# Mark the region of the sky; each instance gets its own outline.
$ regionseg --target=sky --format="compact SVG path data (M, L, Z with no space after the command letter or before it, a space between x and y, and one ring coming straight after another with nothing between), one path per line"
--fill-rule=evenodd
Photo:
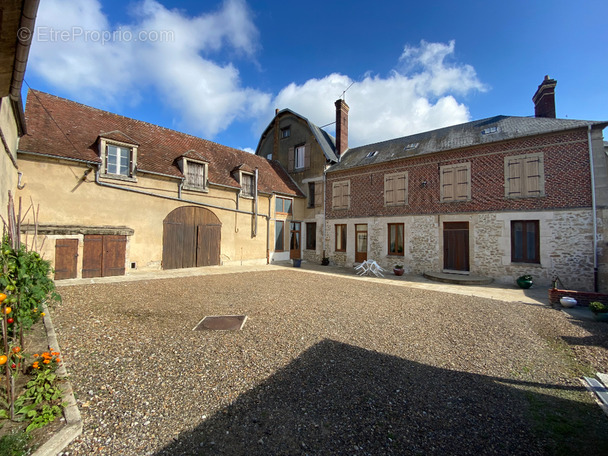
M115 113L201 137L239 149L255 151L261 134L274 117L275 109L291 109L335 135L335 100L343 97L349 106L349 147L354 147L496 115L533 116L534 108L531 98L546 74L557 80L556 109L558 118L608 121L608 30L606 23L608 4L605 0L549 0L475 1L437 0L432 2L311 0L304 2L263 0L185 1L151 0L41 0L25 78L24 91L29 87Z

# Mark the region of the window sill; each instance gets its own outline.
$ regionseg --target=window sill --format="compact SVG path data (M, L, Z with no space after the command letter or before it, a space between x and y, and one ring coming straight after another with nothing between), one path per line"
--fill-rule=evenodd
M185 190L202 193L208 193L209 191L209 189L208 188L198 187L184 184L183 189Z
M531 267L542 268L542 267L541 263L535 262L528 262L518 261L520 262L511 261L511 265L518 266L527 267Z
M131 177L117 174L112 174L102 173L101 175L100 173L100 178L107 179L124 181L129 182L137 182L137 180L135 177Z

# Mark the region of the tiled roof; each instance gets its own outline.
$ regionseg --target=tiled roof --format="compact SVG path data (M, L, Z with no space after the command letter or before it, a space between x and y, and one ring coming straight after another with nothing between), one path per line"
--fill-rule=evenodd
M99 163L98 140L99 136L137 145L137 169L177 177L184 177L177 165L178 158L184 156L209 162L209 183L237 187L241 187L230 172L236 167L242 165L259 170L259 191L269 193L274 192L297 196L304 196L284 169L262 157L193 136L91 107L39 91L29 90L26 108L26 120L29 133L20 139L19 151L36 153L59 157Z
M430 131L349 149L341 158L340 162L330 167L327 172L337 171L362 166L450 150L486 144L529 136L556 132L578 128L585 128L589 125L605 128L608 122L603 122L563 119L526 117L496 116L493 117Z

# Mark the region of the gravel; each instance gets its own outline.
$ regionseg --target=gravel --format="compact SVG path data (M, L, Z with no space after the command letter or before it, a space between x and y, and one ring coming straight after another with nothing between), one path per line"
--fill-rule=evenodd
M450 294L384 283L289 270L224 274L194 277L61 287L63 303L53 310L53 319L84 422L84 433L65 450L64 455L295 454L331 455L422 454L543 454L547 449L534 433L528 417L530 386L549 385L570 389L582 388L568 358L551 340L568 340L578 358L595 366L608 366L607 333L571 324L563 314L548 307ZM242 331L192 331L205 315L248 315ZM584 343L590 337L601 346Z

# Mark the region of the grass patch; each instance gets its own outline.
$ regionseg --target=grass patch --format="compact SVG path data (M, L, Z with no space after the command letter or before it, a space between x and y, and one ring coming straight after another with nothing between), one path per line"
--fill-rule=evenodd
M21 432L4 435L0 439L0 455L5 456L23 456L29 454L28 444L30 439L29 433Z

